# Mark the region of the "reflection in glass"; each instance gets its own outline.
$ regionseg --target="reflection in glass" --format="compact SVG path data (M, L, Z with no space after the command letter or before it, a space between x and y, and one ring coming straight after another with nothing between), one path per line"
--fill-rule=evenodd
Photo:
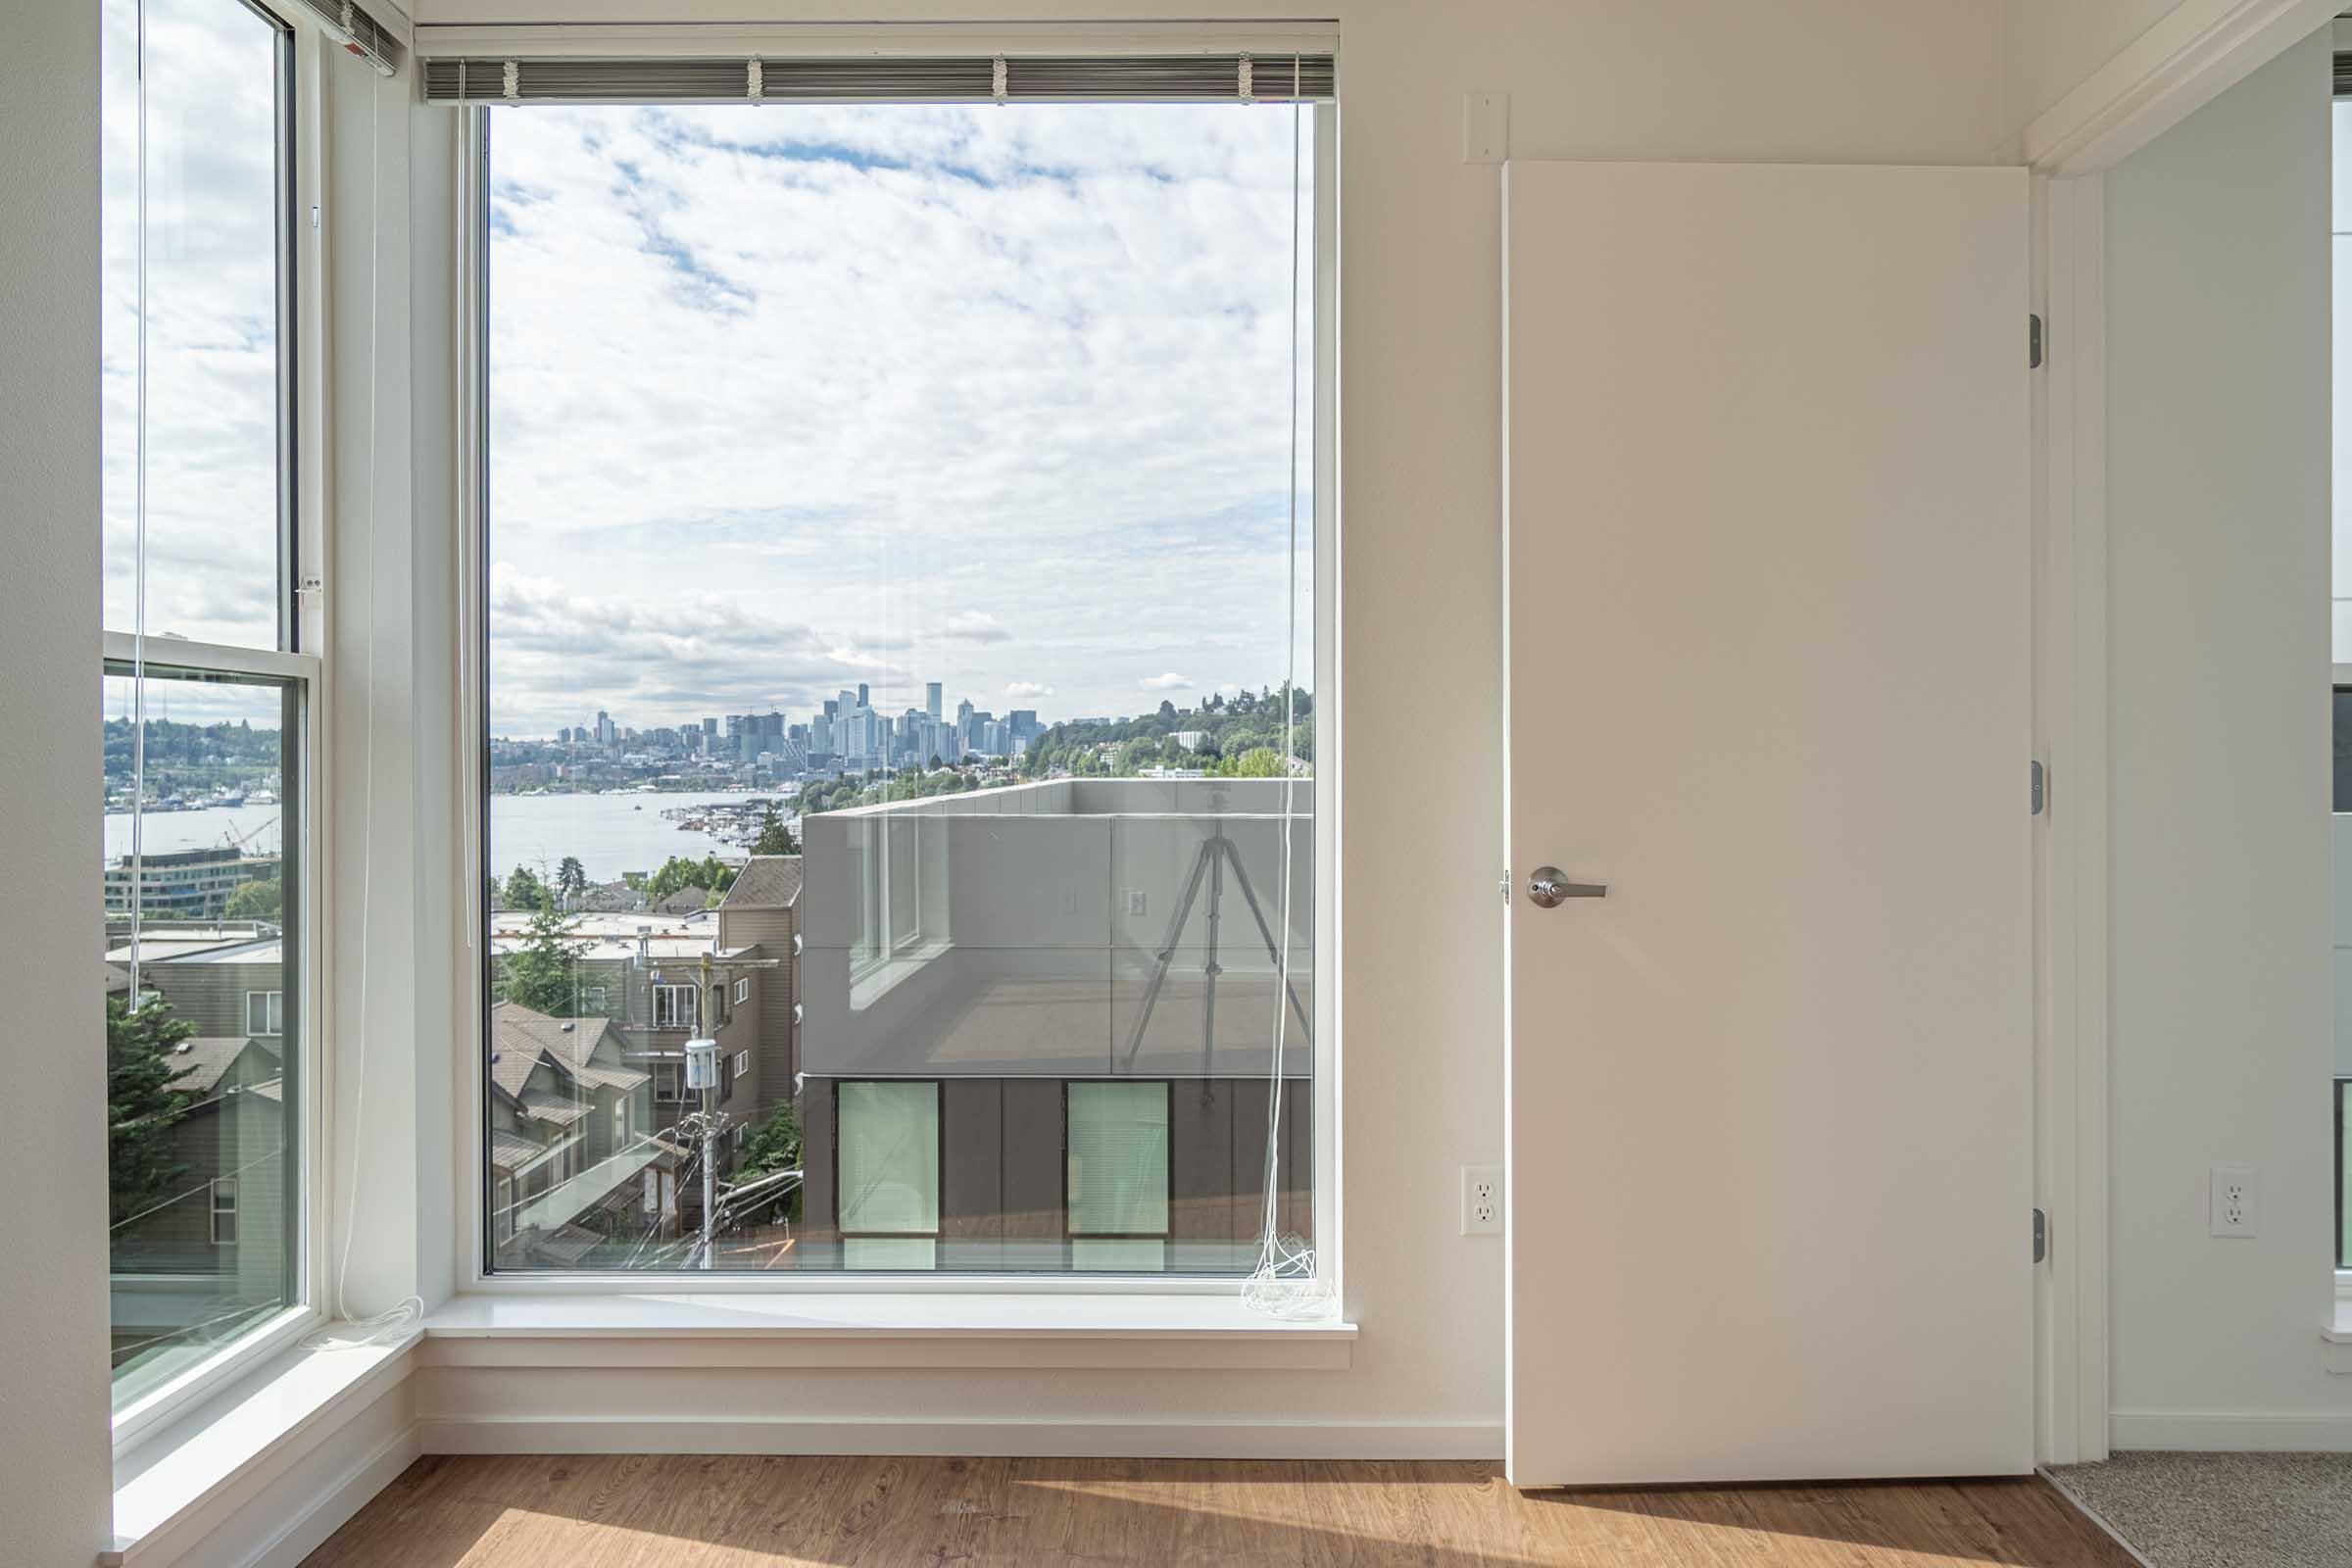
M303 843L291 737L300 733L296 694L279 684L149 668L143 794L135 788L131 679L117 665L103 679L105 839L104 1008L107 1022L111 1299L116 1404L122 1405L272 1313L296 1302L297 1149L302 1017L293 900ZM131 855L133 806L141 814L142 855Z

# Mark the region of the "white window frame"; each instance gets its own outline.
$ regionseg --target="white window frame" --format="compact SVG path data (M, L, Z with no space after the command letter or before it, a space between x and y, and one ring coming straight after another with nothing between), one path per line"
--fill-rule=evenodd
M699 987L692 983L661 983L652 986L649 1009L652 1028L693 1030L699 1021ZM688 1015L682 1022L678 1020L681 993L685 999L683 1009ZM670 1021L662 1021L666 1010Z
M749 1002L751 987L751 979L747 976L738 978L735 984L734 1001L738 1005Z
M748 1049L739 1051L734 1054L734 1075L739 1081L750 1073L750 1053Z
M296 1048L285 1064L297 1087L284 1102L299 1130L286 1185L294 1214L293 1302L112 1412L112 1446L116 1454L326 1322L335 1219L327 1192L334 1160L333 1082L338 1045L326 1038L326 1022L334 1015L320 867L330 855L336 823L328 728L333 677L322 596L279 585L292 604L292 648L266 649L149 637L143 651L149 672L190 671L278 679L297 689L301 720L286 810L303 815L302 854L295 861L295 922L282 926L296 953ZM266 0L245 0L291 35L281 69L285 212L282 255L289 307L282 349L292 363L291 435L290 561L280 566L300 578L331 575L334 557L328 471L334 437L328 415L330 257L318 231L296 218L324 201L328 75L347 56L302 7ZM100 637L102 664L130 664L141 652L133 633L107 628ZM339 346L334 357L368 374L373 350L365 339ZM360 253L333 260L333 273L369 276L369 257Z
M283 990L249 990L245 992L246 1009L246 1036L253 1038L267 1038L283 1037ZM263 1010L263 1028L254 1028L255 1002L266 999Z
M1313 668L1300 676L1315 695L1313 807L1315 931L1312 1205L1318 1276L1341 1296L1343 1225L1338 1178L1338 999L1344 962L1336 901L1341 785L1338 717L1344 698L1338 663L1339 529L1338 455L1339 192L1337 104L1312 104L1314 184L1312 301L1315 334L1311 439L1314 479L1312 527L1314 603ZM453 182L457 317L452 378L461 406L457 572L461 585L462 666L476 673L455 707L458 778L481 780L486 750L484 600L487 564L482 508L487 482L486 293L488 108L463 109ZM472 927L479 913L460 887L453 953L467 1010L450 1040L466 1114L450 1152L459 1164L456 1190L467 1198L455 1235L457 1279L462 1292L488 1295L625 1296L676 1276L640 1271L493 1272L486 1264L483 1225L486 1192L482 1068L487 995ZM1239 1296L1243 1282L1230 1278L893 1274L886 1287L892 1291L1038 1296ZM854 1294L874 1289L873 1278L812 1269L786 1279L781 1271L712 1271L695 1273L695 1291L710 1294ZM802 54L828 48L808 29L774 28ZM935 53L939 43L926 33L912 52Z

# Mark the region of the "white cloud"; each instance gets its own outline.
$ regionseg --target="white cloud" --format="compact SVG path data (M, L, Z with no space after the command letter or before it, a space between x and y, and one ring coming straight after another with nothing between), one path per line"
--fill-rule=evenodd
M975 611L967 611L951 614L944 625L943 634L950 639L981 643L1008 642L1013 636L990 612Z
M535 108L502 116L493 145L490 532L495 722L527 734L610 712L637 728L781 706L796 718L844 684L870 683L884 711L921 705L925 681L944 682L948 705L992 691L1055 701L1065 713L1116 711L1153 672L1198 659L1254 689L1284 670L1290 437L1291 115L1238 106ZM274 622L274 369L270 74L248 69L268 29L215 26L190 36L187 0L151 0L151 190L155 203L149 461L149 629L236 642L270 635ZM107 0L105 515L109 624L130 598L133 167L128 0Z
M1189 688L1195 684L1188 676L1172 672L1141 678L1137 684L1141 689L1166 692Z

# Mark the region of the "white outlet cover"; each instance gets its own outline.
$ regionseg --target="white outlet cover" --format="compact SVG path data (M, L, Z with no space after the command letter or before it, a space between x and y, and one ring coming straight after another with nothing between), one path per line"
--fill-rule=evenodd
M2216 1237L2248 1238L2259 1235L2260 1205L2259 1174L2255 1166L2232 1164L2212 1166L2210 1193L2210 1234Z
M1503 1188L1501 1167L1489 1165L1464 1165L1460 1173L1460 1231L1463 1236L1499 1235L1502 1230Z

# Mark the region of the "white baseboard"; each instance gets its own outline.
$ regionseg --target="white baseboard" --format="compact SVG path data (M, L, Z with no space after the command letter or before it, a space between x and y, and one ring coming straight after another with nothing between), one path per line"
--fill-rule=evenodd
M1168 1423L901 1419L859 1420L713 1415L693 1417L558 1416L427 1417L418 1422L424 1453L727 1453L1151 1458L1494 1459L1502 1452L1502 1429L1497 1423L1320 1422L1314 1423Z
M2110 1448L2116 1450L2264 1451L2352 1452L2352 1412L2116 1411L2110 1417Z
M394 1434L353 1465L279 1530L252 1560L252 1568L295 1568L423 1452L418 1425L413 1423Z

